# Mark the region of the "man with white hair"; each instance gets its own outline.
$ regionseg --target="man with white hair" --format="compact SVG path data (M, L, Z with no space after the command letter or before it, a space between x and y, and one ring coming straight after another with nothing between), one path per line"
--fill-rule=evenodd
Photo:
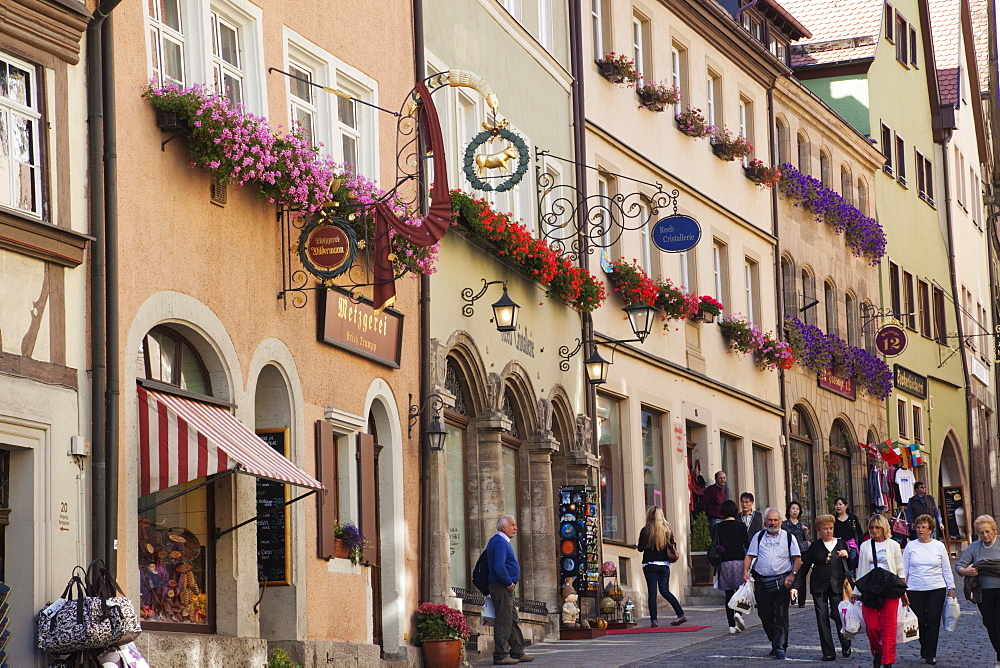
M764 529L750 537L750 544L744 560L744 580L749 581L752 572L754 579L754 593L759 616L772 648L770 655L778 659L785 659L788 643L789 618L788 614L791 597L796 594L794 590L790 592L801 563L801 550L791 534L781 529L781 512L772 506L764 511Z
M520 567L511 545L511 538L516 534L517 527L514 516L504 515L497 520L497 533L489 541L486 548L489 586L489 590L496 612L496 620L494 626L494 646L493 661L494 665L508 665L533 661L534 657L524 654L524 641L514 600L514 589L520 578Z

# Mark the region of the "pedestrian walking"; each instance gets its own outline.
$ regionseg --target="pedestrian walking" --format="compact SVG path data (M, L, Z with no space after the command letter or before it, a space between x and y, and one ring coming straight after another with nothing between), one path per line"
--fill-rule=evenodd
M996 654L996 667L1000 668L1000 572L991 568L989 573L978 570L987 562L992 562L991 566L995 567L1000 564L1000 544L997 540L997 523L991 515L981 515L975 519L974 524L979 539L970 544L963 553L956 565L956 572L965 577L978 579L979 596L977 602L981 615L981 619Z
M864 535L862 525L857 516L850 512L850 507L846 497L836 497L834 505L834 514L836 519L834 532L834 536L843 540L849 549L858 550Z
M735 592L743 583L743 563L749 543L749 538L742 523L735 518L738 512L735 502L727 499L722 505L721 510L724 519L716 526L716 537L712 547L719 556L718 574L718 588L725 591L725 609L729 626L729 633L734 634L745 630L745 623L728 605Z
M788 612L791 598L790 591L801 564L800 550L792 535L780 528L782 519L779 509L768 507L763 514L765 528L750 539L748 550L744 559L743 580L749 582L752 572L754 579L754 592L759 616L766 634L772 645L771 655L780 660L786 659L789 623Z
M669 589L671 550L675 561L678 553L672 532L661 508L652 505L646 513L646 524L640 531L637 548L643 555L642 566L647 586L649 615L651 620L650 627L657 628L657 591L661 594L673 608L676 618L670 625L677 626L685 623L687 619L679 602L675 596Z
M928 495L926 482L919 481L914 484L914 495L907 501L906 510L907 521L914 525L911 534L911 538L917 539L917 535L915 527L916 518L925 514L931 516L934 521L931 527L931 538L934 538L936 529L940 526L943 531L944 527L940 513L933 496Z
M862 612L873 658L873 666L892 666L895 662L898 606L901 600L905 606L909 603L905 593L901 599L890 598L882 599L881 607L875 607L874 601L866 602L862 599ZM875 568L883 568L900 577L904 575L901 551L898 544L890 538L890 528L887 520L879 513L868 519L868 530L871 537L860 546L857 571L859 580ZM852 600L861 599L861 591L855 588Z
M748 492L743 492L740 497L740 503L741 511L738 519L740 519L744 525L748 537L754 535L763 529L763 519L762 514L758 511L754 510L754 497L752 493Z
M903 567L910 607L918 619L921 656L927 664L936 665L936 660L939 631L946 596L956 597L954 578L951 571L949 555L943 543L931 538L936 521L931 515L923 514L916 517L914 524L917 539L908 543L903 553Z
M520 567L511 545L511 539L517 531L515 518L510 515L504 515L497 520L497 532L487 544L487 556L489 591L495 607L496 615L494 626L494 644L493 661L494 665L508 665L533 661L534 657L524 653L524 639L519 624L519 618L514 602L514 590L520 578Z
M798 501L792 500L787 504L786 513L786 518L782 523L781 528L794 536L799 543L800 551L804 554L810 544L808 523L802 520L802 509L801 505Z
M844 541L833 536L835 518L831 515L825 514L816 517L817 540L806 549L802 556L802 563L797 576L794 589L799 600L803 599L807 574L812 570L809 586L813 600L822 653L822 661L836 661L836 652L829 621L834 622L840 643L842 656L846 658L852 656L851 638L843 635L842 622L838 607L842 598L847 573L857 566Z

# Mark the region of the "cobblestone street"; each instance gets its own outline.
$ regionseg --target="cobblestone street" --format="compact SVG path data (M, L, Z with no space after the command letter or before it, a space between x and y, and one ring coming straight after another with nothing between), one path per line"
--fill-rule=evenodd
M695 632L612 635L589 641L550 641L531 647L528 652L537 658L531 666L595 667L638 666L709 666L747 662L771 662L770 645L755 613L747 616L748 627L744 633L730 636L722 607L685 607L690 625L709 627ZM960 598L962 615L955 633L941 632L938 653L938 667L986 667L994 665L992 649L976 607ZM822 663L811 598L804 608L793 607L790 612L790 640L786 662L796 665L871 667L871 656L864 628L854 639L852 656L844 660L839 654L836 662ZM915 641L898 647L896 666L926 666L919 654L919 643ZM489 665L493 662L487 654L477 659L470 657L472 665ZM648 626L647 618L640 620L639 627ZM661 622L669 622L669 615L662 618Z

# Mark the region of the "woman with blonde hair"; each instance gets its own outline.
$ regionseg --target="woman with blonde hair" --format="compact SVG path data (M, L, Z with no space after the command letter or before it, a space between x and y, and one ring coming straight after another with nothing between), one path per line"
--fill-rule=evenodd
M862 599L862 612L873 658L873 666L891 666L895 663L897 626L897 616L900 599L904 605L909 605L905 592L901 599L893 598L882 599L881 607L876 607ZM891 531L888 521L881 514L876 514L868 519L868 528L871 538L860 545L857 575L858 581L875 568L882 568L902 578L904 574L902 553L898 543L890 539ZM861 599L862 592L856 588L851 600Z
M959 559L956 565L956 573L966 577L978 577L981 596L977 602L981 614L981 618L997 657L996 665L1000 667L1000 575L995 570L1000 561L1000 543L997 539L998 530L996 521L989 515L981 515L975 519L974 524L979 540L972 542Z
M640 531L637 548L643 555L642 563L648 591L648 605L651 622L650 627L657 627L657 591L661 594L672 607L677 617L671 624L675 626L684 624L687 619L677 599L669 590L669 582L671 557L675 560L679 553L670 527L664 516L662 509L656 506L651 506L646 513L646 524Z

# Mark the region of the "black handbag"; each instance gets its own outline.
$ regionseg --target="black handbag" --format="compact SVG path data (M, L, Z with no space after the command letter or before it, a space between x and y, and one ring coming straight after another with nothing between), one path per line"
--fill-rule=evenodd
M906 592L906 583L895 574L878 566L875 551L874 540L871 541L873 567L867 574L857 580L856 586L862 593L862 603L869 607L880 608L885 599L901 598Z

